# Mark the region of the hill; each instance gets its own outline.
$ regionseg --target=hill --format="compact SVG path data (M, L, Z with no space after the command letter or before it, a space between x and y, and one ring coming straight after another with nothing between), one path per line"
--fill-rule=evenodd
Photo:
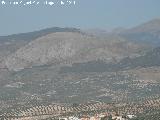
M122 36L128 40L135 41L141 43L145 43L152 44L154 46L159 46L160 44L160 19L155 19L150 21L135 27L130 29L125 30L119 33L120 36Z

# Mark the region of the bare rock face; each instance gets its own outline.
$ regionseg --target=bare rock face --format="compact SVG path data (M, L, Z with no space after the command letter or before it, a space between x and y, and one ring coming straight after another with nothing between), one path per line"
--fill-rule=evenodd
M132 52L127 52L130 51L135 51L137 48L137 46L130 43L126 42L123 40L109 40L100 40L95 37L82 34L83 33L73 32L59 32L55 33L52 33L42 37L36 39L28 43L27 45L23 46L14 53L10 55L9 55L1 62L1 66L4 66L10 70L14 70L16 71L21 69L30 67L35 66L49 64L55 64L66 63L68 64L76 62L81 62L98 59L109 59L113 57L118 57L118 56L130 54Z

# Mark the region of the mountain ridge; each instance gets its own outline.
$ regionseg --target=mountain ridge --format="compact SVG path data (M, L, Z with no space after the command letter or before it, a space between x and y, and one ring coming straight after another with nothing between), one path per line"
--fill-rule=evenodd
M1 67L2 69L5 65L6 67L5 68L13 69L17 68L31 67L35 64L37 65L41 65L51 63L60 63L67 62L72 63L77 62L88 61L98 59L110 59L111 61L112 57L114 57L118 58L121 56L126 56L130 54L137 54L137 53L142 46L135 44L131 42L128 42L120 38L118 38L110 40L102 40L98 39L95 37L86 35L81 33L67 32L59 32L55 33L52 33L42 37L36 39L23 46L20 48L15 52L6 57L5 58L3 62L1 63Z
M119 33L118 34L123 37L129 40L141 43L145 43L150 44L154 46L160 46L160 19L154 19L150 21L143 24L137 26L130 29L125 30Z
M160 42L160 36L159 32L160 28L156 26L160 26L160 21L159 19L153 20L133 28L128 30L119 31L115 34L111 33L110 35L107 31L106 37L102 37L95 35L90 35L79 29L73 28L63 28L55 27L33 32L25 33L14 35L4 36L0 37L1 46L4 46L3 42L10 41L4 45L6 46L1 50L3 51L7 51L7 48L15 47L9 50L4 55L2 51L2 57L0 55L0 64L1 68L18 69L22 69L26 67L29 67L53 63L54 64L71 64L75 62L85 62L94 60L101 59L108 61L112 61L114 58L118 60L122 59L123 57L130 56L138 56L146 49L153 45L158 46ZM15 46L20 40L22 43L16 47ZM12 43L14 44L10 43L12 39L17 39ZM154 28L150 28L151 25ZM2 38L6 38L3 41ZM101 32L104 34L104 31ZM147 47L146 42L148 45Z
M72 28L66 28L68 27L64 28L56 27L53 27L49 28L38 30L31 32L24 33L14 34L4 36L0 36L0 41L5 40L15 39L16 40L30 40L28 41L35 39L39 37L41 37L51 33L58 32L80 32L80 29Z

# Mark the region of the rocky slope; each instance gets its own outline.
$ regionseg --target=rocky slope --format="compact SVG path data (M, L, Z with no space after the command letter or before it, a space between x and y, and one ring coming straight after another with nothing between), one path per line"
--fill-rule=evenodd
M30 67L48 64L58 64L62 63L69 64L77 62L82 62L100 59L102 59L106 61L108 60L112 60L112 58L116 58L116 59L124 57L122 56L136 55L142 48L142 46L134 43L125 41L123 38L117 37L112 37L112 38L108 40L104 39L99 39L96 37L91 36L84 34L80 32L55 32L57 33L52 33L42 37L40 37L32 41L18 49L17 51L7 56L1 63L1 68L7 68L10 70L17 70Z
M99 60L95 61L91 61L84 63L78 63L71 65L73 66L62 67L60 71L60 72L64 73L73 72L77 73L88 72L111 72L122 71L129 70L137 68L147 68L145 69L152 67L159 67L160 65L160 47L158 47L148 52L141 56L139 56L132 58L128 57L124 58L118 62L116 63L112 63L114 62L107 63L103 61Z
M9 55L13 53L19 49L20 48L27 44L33 40L37 39L38 38L52 33L59 32L80 32L80 30L79 29L71 28L67 28L51 27L53 28L49 28L37 31L32 32L24 33L15 34L6 36L0 36L0 63L4 58L4 57Z
M118 33L119 35L124 37L125 38L129 40L134 41L141 43L145 43L152 44L154 46L159 46L160 44L160 19L155 19L153 20L152 20L143 24L140 25L133 28L122 31Z

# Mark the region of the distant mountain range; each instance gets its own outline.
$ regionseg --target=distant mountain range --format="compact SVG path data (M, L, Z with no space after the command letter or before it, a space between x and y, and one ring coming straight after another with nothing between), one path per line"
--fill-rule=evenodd
M120 36L125 39L131 41L139 43L143 43L144 45L144 43L155 46L159 46L160 44L160 19L154 19L150 21L139 25L135 27L127 29L125 28L121 28L123 27L116 28L111 31L104 30L98 29L94 29L86 30L84 31L91 35L95 35L99 37L105 37L103 38L110 36Z
M156 19L152 20L148 22L145 23L133 28L125 30L119 33L119 35L129 40L138 42L151 44L155 46L160 46L160 19Z
M6 36L1 36L0 39L1 50L0 55L1 65L0 63L1 68L5 67L11 70L16 70L34 66L49 64L55 64L65 63L70 64L80 62L85 62L100 59L113 61L113 58L118 60L124 57L129 56L136 56L142 54L144 50L145 50L154 46L158 46L160 43L160 20L156 19L131 29L121 31L110 34L106 33L106 37L103 36L105 33L103 30L101 36L96 35L101 33L101 31L97 32L93 32L92 35L87 32L74 28L60 28L56 27L28 33L24 33Z
M24 44L19 45L15 51L11 51L11 53L6 56L3 56L3 59L1 63L1 68L7 68L10 70L15 70L36 66L48 64L70 64L78 62L82 62L94 60L98 59L111 60L113 59L111 58L119 59L123 58L125 56L138 55L141 50L145 48L143 45L133 43L129 41L127 41L122 38L117 36L111 37L108 39L101 39L94 36L91 36L78 31L79 32L71 32L72 29L66 32L61 32L51 33L45 36L43 36L31 41ZM5 47L4 49L10 49Z

